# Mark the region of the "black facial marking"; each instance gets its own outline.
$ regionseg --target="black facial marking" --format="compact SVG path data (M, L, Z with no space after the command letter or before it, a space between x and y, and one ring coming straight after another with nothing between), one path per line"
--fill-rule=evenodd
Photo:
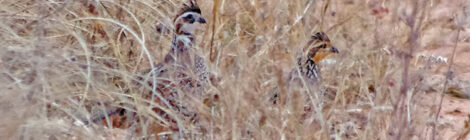
M183 15L183 14L188 12L192 12L196 13L201 14L201 10L200 9L195 3L191 3L190 5L185 4L183 8L178 15ZM177 18L175 18L174 20L175 22Z
M184 21L189 22L191 24L193 24L196 20L193 15L194 14L190 14L186 15L184 18L183 16Z
M194 19L192 14L188 14L188 15L184 17L184 19L190 21L190 22L194 22Z
M188 15L184 17L184 18L188 20L193 19L193 15L192 14L188 14Z
M326 48L326 44L323 44L318 47L320 48Z
M192 34L190 33L182 31L184 32L181 34L185 35L189 35L188 36Z
M185 8L184 12L193 12L201 14L201 10L197 7L191 7L186 9Z

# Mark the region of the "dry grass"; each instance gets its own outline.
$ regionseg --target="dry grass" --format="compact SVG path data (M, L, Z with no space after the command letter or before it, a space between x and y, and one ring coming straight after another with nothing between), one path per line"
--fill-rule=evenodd
M442 42L443 36L454 35L461 26L457 19L441 21L429 15L441 2L437 0L384 1L372 0L363 1L347 0L336 1L298 0L223 0L207 1L200 0L199 4L208 22L204 35L200 35L199 50L209 62L210 70L221 78L220 84L210 87L204 97L196 97L187 103L200 116L200 121L195 124L182 120L180 128L187 139L392 139L429 139L436 109L422 109L418 96L426 96L423 81L431 72L426 69L418 69L413 57L413 53ZM140 96L146 87L139 87L134 84L137 76L142 76L142 71L161 61L168 50L171 42L172 19L182 5L182 0L125 0L103 1L81 0L72 1L58 0L2 0L0 4L0 40L2 50L0 54L0 113L4 114L0 120L0 137L8 139L136 139L155 136L147 131L149 123L160 120ZM283 104L272 105L269 101L271 88L285 85L279 79L295 66L295 55L311 34L320 30L326 31L335 46L339 48L340 53L320 63L323 76L323 90L309 91L302 89L287 92L291 98ZM100 123L94 123L84 126L76 123L89 120L109 107L117 106L135 108L139 118L146 118L133 128L125 129L107 129ZM302 119L304 98L311 98L315 108L306 120ZM141 129L143 133L134 133L134 129ZM460 6L450 13L459 13ZM208 102L201 101L200 98L207 98ZM443 31L437 34L431 30ZM157 27L163 31L157 33Z

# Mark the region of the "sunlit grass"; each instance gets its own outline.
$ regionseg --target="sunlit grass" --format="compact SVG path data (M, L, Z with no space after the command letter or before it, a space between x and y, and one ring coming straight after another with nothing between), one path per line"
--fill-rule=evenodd
M421 64L415 58L405 59L407 55L411 56L436 42L432 41L461 28L446 28L456 26L454 22L440 22L435 24L429 12L435 9L439 1L428 2L420 0L400 1L367 1L257 0L227 0L205 1L199 0L199 4L208 22L203 33L198 36L197 51L209 62L209 70L220 78L219 83L210 86L205 93L195 96L188 93L179 93L191 97L183 102L198 114L199 122L178 119L178 127L187 139L408 139L424 139L430 137L435 111L423 112L417 97L424 96L423 82L417 79L429 76L429 70L417 69ZM146 86L136 77L142 77L154 82L159 78L143 73L145 69L154 68L157 63L162 61L170 46L172 36L173 18L184 3L180 0L94 1L88 0L72 1L50 0L39 1L27 0L17 1L5 0L0 2L0 41L2 45L0 53L0 110L4 115L0 122L0 137L8 139L122 139L127 138L136 139L177 132L169 131L163 118L151 110L151 106L158 106L172 112L162 104L156 104L142 98L143 92L157 88ZM320 90L308 91L300 86L287 88L285 81L280 80L295 68L297 55L312 34L319 31L325 31L340 52L320 62L323 80ZM131 128L109 128L101 121L93 121L93 117L104 113L106 108L124 107L136 112L138 118L145 121L136 122ZM270 102L271 92L274 87L285 88L289 98L283 103L274 105ZM305 116L304 105L308 97L316 109ZM154 122L163 121L160 131L155 132ZM433 34L432 30L450 30L441 34ZM411 61L408 71L404 70L406 61ZM184 118L175 113L168 113L175 118ZM405 76L408 84L402 91Z

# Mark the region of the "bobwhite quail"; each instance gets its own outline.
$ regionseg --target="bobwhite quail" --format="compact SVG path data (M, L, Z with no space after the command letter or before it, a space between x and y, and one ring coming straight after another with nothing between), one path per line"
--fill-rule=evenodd
M323 32L318 32L314 35L313 35L309 41L303 49L303 53L298 56L297 61L297 68L295 68L291 71L289 79L290 83L292 81L298 80L299 76L302 76L308 83L312 83L321 81L321 75L320 71L318 67L318 63L327 56L334 53L339 53L338 49L332 45L327 35Z
M197 54L194 44L196 43L196 34L201 30L202 26L206 21L196 3L191 0L174 19L174 36L170 50L162 62L156 65L154 69L145 70L146 76L137 78L139 84L146 87L146 92L142 95L143 99L158 105L160 107L150 107L158 116L157 118L162 118L168 124L160 126L166 127L166 130L179 130L178 123L175 117L180 116L179 120L185 120L188 122L193 122L197 120L197 115L188 109L188 105L183 104L186 102L180 102L185 98L182 93L198 94L196 97L200 96L208 85L209 79L214 76L207 71L205 59ZM102 121L106 124L111 124L113 128L128 128L134 122L139 121L135 112L123 107L119 107L111 110L104 114L92 118L93 122ZM168 115L170 110L172 116Z
M209 81L210 77L214 76L207 71L205 59L196 53L197 48L194 47L196 35L201 30L201 25L206 23L205 18L201 15L201 11L198 7L195 2L191 1L182 11L174 20L175 29L175 33L169 53L165 57L163 62L157 64L156 68L152 70L148 70L149 77L153 77L153 73L159 79L154 84L151 78L146 80L149 86L152 87L155 85L157 93L151 91L147 94L146 98L167 107L175 113L179 114L195 122L197 116L186 108L189 104L185 105L184 102L180 102L183 97L181 92L185 93L191 93L191 97L201 97ZM177 129L174 118L168 116L168 113L156 107L153 110L167 120L175 124L169 126L173 129ZM156 96L160 93L160 97Z
M297 54L297 63L296 67L292 69L288 75L288 77L285 77L281 80L286 81L286 85L287 89L297 88L300 87L305 88L318 87L321 82L321 74L318 63L327 56L331 54L339 53L339 50L331 44L330 40L327 35L323 32L318 32L314 34L303 48L302 51ZM279 103L280 98L287 98L289 97L281 97L279 87L275 87L272 91L274 95L271 97L271 101L275 104ZM286 100L282 99L280 100Z

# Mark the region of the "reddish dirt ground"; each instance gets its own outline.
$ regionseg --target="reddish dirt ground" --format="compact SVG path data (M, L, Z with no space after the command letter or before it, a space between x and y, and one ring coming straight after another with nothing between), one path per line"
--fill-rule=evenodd
M443 99L442 108L440 112L437 130L437 139L447 140L456 139L462 139L469 140L470 136L463 137L459 137L469 129L464 127L467 120L469 122L470 110L470 47L470 43L460 43L457 47L452 70L455 72L452 78L448 83L447 88L455 88L457 93L453 94L444 94ZM426 50L420 53L426 56L440 56L447 59L447 63L443 64L432 69L434 74L432 76L437 78L430 78L430 80L427 84L435 89L436 91L426 93L420 100L424 110L431 110L433 113L437 110L437 106L440 101L442 89L444 84L443 79L445 79L444 74L447 70L447 65L451 62L450 60L452 53L453 45L449 45ZM430 129L425 132L430 136L432 132ZM468 36L468 33L463 32L462 36ZM429 122L433 121L430 117L428 121ZM462 97L454 97L457 94ZM428 112L430 111L423 111Z

